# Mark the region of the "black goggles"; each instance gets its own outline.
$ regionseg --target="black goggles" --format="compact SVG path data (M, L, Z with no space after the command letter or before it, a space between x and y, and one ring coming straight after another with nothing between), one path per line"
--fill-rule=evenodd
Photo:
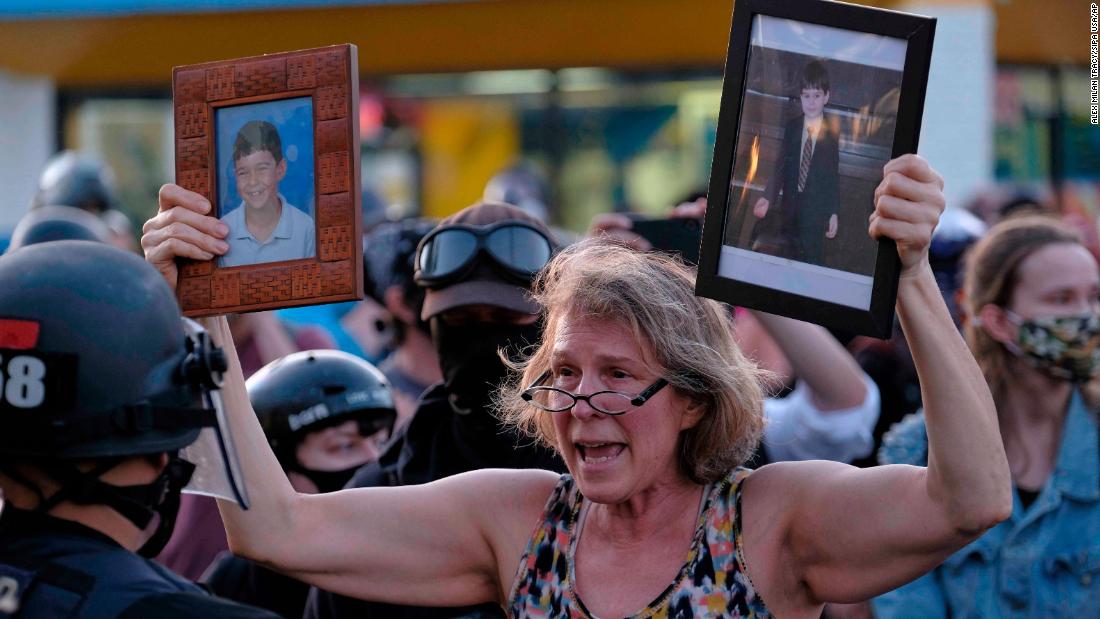
M553 253L553 244L545 233L524 222L506 221L484 226L475 226L459 224L435 230L424 237L418 246L414 279L419 285L430 288L446 285L462 279L472 271L483 255L489 258L488 262L508 278L525 285L529 284L536 273L548 263Z

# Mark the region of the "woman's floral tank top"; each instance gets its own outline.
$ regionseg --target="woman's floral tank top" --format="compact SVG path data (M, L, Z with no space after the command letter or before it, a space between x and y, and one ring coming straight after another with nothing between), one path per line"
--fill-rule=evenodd
M707 618L758 619L771 617L749 578L742 559L740 521L740 483L752 472L748 469L737 468L721 481L708 486L688 558L674 581L647 606L633 617L669 619ZM519 619L593 618L576 593L573 584L573 558L577 540L574 534L584 500L572 476L563 475L549 499L541 522L537 527L520 562L516 577L506 608L512 617Z

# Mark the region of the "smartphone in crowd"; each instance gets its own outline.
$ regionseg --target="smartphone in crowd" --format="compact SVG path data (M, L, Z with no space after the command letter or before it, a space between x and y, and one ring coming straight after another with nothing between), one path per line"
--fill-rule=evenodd
M651 243L654 249L668 253L679 254L686 263L693 265L698 264L702 227L702 220L693 218L673 218L659 219L637 218L633 220L632 231L641 236Z

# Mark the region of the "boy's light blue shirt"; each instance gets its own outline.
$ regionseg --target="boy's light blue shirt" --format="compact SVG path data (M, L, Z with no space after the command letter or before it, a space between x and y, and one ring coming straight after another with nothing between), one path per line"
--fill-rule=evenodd
M266 242L260 242L248 231L245 221L246 207L242 201L240 206L220 219L230 229L225 241L229 244L229 251L220 258L219 266L228 267L309 258L316 256L315 225L313 219L291 204L280 193L279 198L282 204L282 212L277 226Z
M1100 617L1100 439L1096 422L1078 391L1071 400L1055 469L1033 504L1026 511L1016 493L1012 517L948 558L939 568L919 579L872 601L876 619L997 618ZM923 417L902 421L905 427L884 442L879 461L924 464L919 442L925 441ZM908 457L921 452L920 459Z

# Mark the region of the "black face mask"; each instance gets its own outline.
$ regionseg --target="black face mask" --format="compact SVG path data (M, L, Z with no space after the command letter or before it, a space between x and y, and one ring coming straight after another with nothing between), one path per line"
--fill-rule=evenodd
M87 473L83 473L70 463L60 463L47 467L47 472L62 485L57 492L38 506L36 512L47 513L64 500L83 505L102 504L112 508L140 529L144 530L155 517L159 519L153 534L138 551L141 556L150 558L159 554L171 537L180 505L180 495L183 487L187 485L195 469L194 465L173 454L161 474L149 484L126 486L117 486L103 482L98 478L119 464L122 460L109 461Z
M432 340L438 353L445 386L452 409L461 414L467 414L476 410L488 410L496 389L508 377L508 368L497 354L502 347L510 358L514 358L528 347L538 343L541 331L541 322L524 325L485 323L476 323L460 325L447 325L439 317L430 320Z
M196 466L180 458L173 458L159 477L150 485L136 487L145 490L151 499L159 494L160 500L150 506L159 518L153 534L138 551L139 555L149 558L159 555L171 538L179 511L182 488L188 484ZM119 489L125 491L125 487Z
M306 477L317 486L319 493L328 493L337 491L343 489L353 476L357 470L367 463L355 466L346 469L334 471L323 471L306 468L299 465L295 466L292 470Z

